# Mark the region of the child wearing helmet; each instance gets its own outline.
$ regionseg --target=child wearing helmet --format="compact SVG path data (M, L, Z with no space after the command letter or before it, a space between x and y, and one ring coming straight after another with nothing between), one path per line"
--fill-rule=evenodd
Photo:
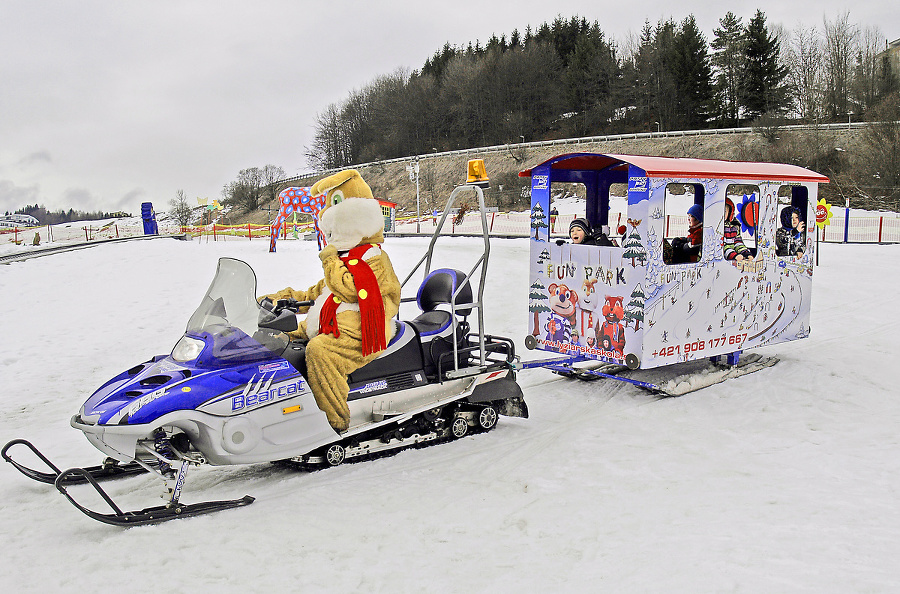
M725 202L725 212L723 232L723 253L726 260L733 260L740 261L751 258L752 254L750 250L743 242L740 225L735 217L735 206L732 200L726 197Z

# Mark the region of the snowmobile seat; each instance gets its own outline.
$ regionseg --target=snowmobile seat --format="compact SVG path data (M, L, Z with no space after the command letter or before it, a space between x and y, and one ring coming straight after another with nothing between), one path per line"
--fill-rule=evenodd
M422 354L419 341L416 336L416 332L409 324L394 319L395 333L387 347L377 358L348 376L348 383L352 385L356 383L368 381L375 378L384 378L391 375L402 374L413 372L422 372L423 368ZM306 378L307 376L306 351L306 341L293 341L281 355Z
M409 323L419 332L422 343L426 374L435 376L441 356L453 350L453 329L457 326L457 343L459 348L464 347L469 325L464 320L473 308L464 306L473 303L473 291L465 273L458 270L445 268L432 271L423 282L418 291L416 301L422 313ZM453 296L458 289L459 293L456 297L456 313L463 320L455 319L451 311ZM465 355L460 355L460 365L465 365ZM448 363L445 356L444 367Z
M471 312L471 307L460 307L466 304L471 304L473 299L471 286L467 281L466 275L462 271L451 269L438 269L431 272L419 288L416 299L418 306L423 312L411 322L416 328L424 341L433 336L446 336L451 328L452 317L450 307L454 293L462 285L457 301L456 313L464 317Z
M395 335L390 342L385 351L379 354L373 361L351 373L347 378L352 390L355 384L402 374L417 372L421 373L423 369L423 364L421 348L414 329L407 323L393 319L395 326Z

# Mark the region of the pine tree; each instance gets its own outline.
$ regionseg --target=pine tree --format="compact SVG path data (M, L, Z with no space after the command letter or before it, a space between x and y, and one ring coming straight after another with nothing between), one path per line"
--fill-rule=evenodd
M534 321L532 335L537 336L539 333L539 314L551 311L547 304L548 300L547 288L541 283L540 279L536 279L530 287L529 298L529 311L534 314Z
M746 34L745 62L743 76L743 105L749 118L754 119L764 114L782 114L790 107L789 89L784 82L789 72L787 67L779 63L779 43L776 37L769 34L765 14L758 9L755 15L748 24Z
M744 69L744 62L746 39L746 34L740 18L729 11L720 21L721 28L714 29L714 38L710 45L713 51L711 58L712 64L715 69L715 92L719 123L728 126L734 126L738 125L739 111L741 103L741 75Z
M548 228L547 219L546 215L541 204L537 202L532 209L531 214L531 228L535 230L534 240L539 240L539 230L542 228Z
M711 82L712 76L706 41L698 28L694 16L690 15L683 21L674 38L672 61L673 74L676 87L677 119L681 128L695 128L704 127L708 122L713 100L713 94Z
M562 78L568 104L572 112L579 115L572 120L575 125L574 133L579 136L599 133L608 122L611 116L610 95L612 82L617 77L618 71L612 48L606 41L598 25L594 23L592 27L579 36L568 58L568 66Z
M623 256L626 258L631 258L633 267L636 266L635 260L640 260L642 265L647 261L647 252L641 242L641 237L636 227L634 227L632 233L628 235L623 245L625 249Z
M624 308L626 325L632 322L634 323L634 330L638 331L640 327L640 322L644 321L644 305L646 298L642 287L639 283L632 292L630 298L628 305Z

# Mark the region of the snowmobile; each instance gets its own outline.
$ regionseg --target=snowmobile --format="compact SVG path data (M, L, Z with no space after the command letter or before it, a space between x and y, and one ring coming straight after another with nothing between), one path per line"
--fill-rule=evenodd
M305 344L287 337L297 326L297 309L308 304L289 300L257 302L255 272L243 261L222 257L209 289L170 354L158 355L112 378L93 393L69 422L108 458L99 466L61 471L29 441L15 438L3 447L1 456L30 478L53 484L75 507L93 519L119 526L142 525L247 505L255 499L249 495L239 499L186 504L179 501L189 466L270 463L326 467L414 446L460 438L470 432L494 429L500 415L527 417L527 407L515 378L515 349L512 340L483 333L482 297L490 248L482 189L466 184L454 189L427 251L403 282L404 288L420 269L423 279L414 298L422 313L410 321L394 320L396 332L387 349L378 358L349 376L350 429L338 434L318 407L306 379ZM485 251L468 274L452 268L431 269L434 246L457 195L469 187L476 191L481 206ZM165 481L167 504L135 511L122 511L100 485L100 480L151 472ZM75 483L89 483L111 508L111 513L98 512L79 503L68 490ZM29 449L50 471L32 469L9 455L12 447ZM481 281L473 292L472 275L480 269ZM475 312L477 328L473 328L468 318Z

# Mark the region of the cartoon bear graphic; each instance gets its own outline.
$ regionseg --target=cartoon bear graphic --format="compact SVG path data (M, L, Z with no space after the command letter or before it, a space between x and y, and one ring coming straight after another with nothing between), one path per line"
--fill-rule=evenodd
M543 328L547 331L546 340L562 342L577 342L578 338L577 323L577 310L578 298L577 293L563 284L558 285L554 283L548 287L549 295L549 306L551 310L548 321Z

